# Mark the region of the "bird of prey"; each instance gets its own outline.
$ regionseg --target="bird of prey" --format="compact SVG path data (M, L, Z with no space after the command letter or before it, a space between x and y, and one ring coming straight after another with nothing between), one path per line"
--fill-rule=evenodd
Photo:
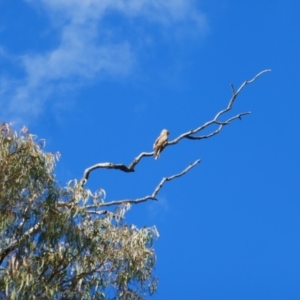
M168 141L169 130L163 129L160 135L156 140L153 146L154 151L155 159L158 159L160 155L160 154L163 150Z

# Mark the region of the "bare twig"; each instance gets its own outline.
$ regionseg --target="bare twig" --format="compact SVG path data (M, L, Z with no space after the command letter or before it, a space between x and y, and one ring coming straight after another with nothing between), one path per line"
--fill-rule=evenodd
M231 89L233 94L235 94L234 86L235 85L231 84Z
M234 117L229 118L227 121L223 122L219 121L218 118L232 109L232 107L237 97L246 85L253 83L255 80L263 74L272 71L268 69L258 73L255 77L250 80L247 80L235 91L233 84L231 84L232 96L226 108L218 112L212 120L205 123L199 127L182 134L175 139L167 143L165 146L166 147L177 144L181 140L185 138L193 140L198 140L202 139L209 138L217 134L222 130L224 126L230 124L230 122L237 119L241 119L243 115L244 116L250 114L250 112L241 113ZM103 163L99 163L94 165L90 167L85 170L82 179L82 186L85 185L89 177L89 174L93 171L100 168L112 169L116 169L125 172L135 172L134 168L140 161L144 157L154 156L154 152L143 152L135 158L129 166L124 165L126 164ZM197 133L207 128L213 124L219 125L218 129L206 135L198 136L193 136ZM139 200L144 199L143 197Z
M165 182L170 181L176 178L180 177L185 174L191 169L198 164L201 160L199 159L192 163L180 173L167 177L163 178L161 181L154 190L152 194L144 197L143 198L133 199L116 200L105 203L101 203L97 205L87 205L86 208L89 209L95 209L101 207L106 207L110 206L123 204L126 203L135 204L143 202L150 200L157 200L157 195L160 190L163 186ZM101 211L97 213L99 214L105 214L103 213L107 211ZM92 212L93 211L89 211L91 214ZM94 213L96 213L97 212L93 212Z
M237 119L241 119L242 116L250 114L250 112L243 112L245 113L241 113L223 122L217 121L216 121L212 124L218 124L219 126L217 129L209 134L200 136L193 136L189 135L185 136L185 138L193 140L198 140L202 139L209 138L217 134L221 131L224 126L230 124L230 122Z
M196 138L191 137L191 135L195 134L213 124L221 124L218 120L219 117L223 114L231 110L235 100L239 94L246 85L251 83L255 81L258 77L267 72L269 72L272 70L264 70L256 75L253 79L249 80L247 80L240 86L236 92L234 92L233 84L232 86L231 84L233 94L231 98L227 107L216 114L216 116L210 121L209 121L197 128L189 131L181 135L172 141L168 142L167 146L177 144L180 140L184 138L194 139ZM242 119L240 118L244 115L250 114L252 112L245 112L240 114L235 117L233 117L224 122L224 126L225 125L229 124L232 120L238 119L236 118ZM217 133L214 134L208 134L208 135L197 138L196 139L201 139L210 137L216 134ZM222 126L219 131L216 133L220 132L222 128Z

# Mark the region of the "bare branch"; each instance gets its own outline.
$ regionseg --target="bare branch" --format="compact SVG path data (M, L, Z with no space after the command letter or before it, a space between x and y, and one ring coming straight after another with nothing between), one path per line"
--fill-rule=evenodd
M126 166L127 165L121 164L116 164L110 163L106 162L108 163L102 163L96 164L86 169L84 173L83 178L87 180L89 177L89 173L94 170L97 169L101 168L110 169L118 169L125 172L133 172L135 171L131 168Z
M143 157L153 156L154 155L154 151L152 152L143 152L136 157L130 165L129 168L133 169Z
M177 144L182 138L196 139L190 136L194 134L195 134L213 124L221 124L218 120L218 118L223 114L231 110L234 102L237 97L242 90L246 85L251 83L255 81L258 77L267 72L269 72L272 70L264 70L256 75L253 79L249 80L247 80L240 86L236 92L234 92L233 84L232 86L231 84L233 94L231 98L227 107L223 110L217 113L213 120L209 121L197 128L193 130L191 130L181 135L172 141L168 142L166 146ZM231 118L227 120L225 125L229 124L232 120L239 118L239 119L244 115L250 114L250 112L246 112L240 114L236 117ZM216 134L215 132L215 134L211 134L206 136L200 137L203 138L207 138L212 136ZM221 128L217 133L220 132ZM200 138L195 138L198 139Z
M213 123L216 124L220 125L216 130L209 134L200 136L193 136L189 135L185 137L188 139L195 140L206 139L204 138L209 138L219 133L225 125L227 125L231 123L231 121L238 119L242 120L241 119L242 116L250 114L250 112L243 112L245 113L241 113L231 118L226 121L223 122L217 121Z
M231 89L233 94L235 94L235 91L234 86L235 85L231 84Z
M101 207L105 207L127 203L135 204L148 201L149 200L157 200L156 196L166 181L170 181L174 179L182 176L195 166L202 161L199 159L192 163L180 173L173 175L172 176L163 178L159 184L157 186L151 195L146 196L142 198L134 199L115 200L110 202L104 203L102 203L98 205L87 205L86 208L89 209L95 209ZM98 212L98 214L102 214L107 211L100 211L102 212ZM92 210L88 212L92 213Z
M230 122L237 119L241 119L241 117L250 114L250 112L245 112L231 118L224 122L219 121L218 118L232 109L232 107L237 97L245 86L252 83L263 74L272 71L268 69L260 72L255 77L250 80L247 80L235 91L233 84L231 84L232 96L226 108L218 112L215 117L211 120L205 123L199 127L182 134L173 140L169 142L165 145L165 148L169 146L177 144L181 140L185 138L193 140L198 140L212 137L220 132L224 126L230 124ZM154 156L154 151L152 152L143 152L136 157L128 167L124 164L102 163L96 164L86 169L84 172L82 180L82 186L85 185L89 177L90 172L100 168L112 169L116 169L125 172L135 172L134 168L140 161L144 157ZM207 128L213 124L221 125L214 131L209 134L200 136L193 136L197 133ZM143 197L139 200L144 199Z
M136 171L134 169L134 168L139 161L140 161L142 157L151 156L153 156L154 152L142 152L142 153L138 155L128 167L127 166L123 164L103 163L99 163L92 166L88 168L84 171L83 177L83 181L82 185L85 185L89 177L90 172L100 168L111 169L117 169L128 173Z

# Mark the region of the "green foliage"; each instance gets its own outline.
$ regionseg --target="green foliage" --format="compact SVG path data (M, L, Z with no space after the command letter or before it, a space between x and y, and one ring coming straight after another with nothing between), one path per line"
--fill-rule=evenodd
M71 181L64 189L58 186L53 172L58 155L44 152L42 143L37 142L25 127L18 135L8 124L1 124L0 129L0 293L0 298L5 297L12 299L144 299L146 295L156 292L157 280L152 274L155 263L155 254L152 248L153 241L158 235L156 228L145 228L139 229L134 226L128 226L123 222L125 213L129 208L129 204L123 203L114 214L99 209L104 200L104 191L101 190L95 193L83 188L80 181Z

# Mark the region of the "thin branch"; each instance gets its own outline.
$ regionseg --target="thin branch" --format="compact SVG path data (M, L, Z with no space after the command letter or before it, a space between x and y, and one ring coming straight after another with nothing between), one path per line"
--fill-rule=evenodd
M41 225L41 223L39 222L36 224L24 233L20 239L16 239L11 242L10 245L3 249L0 254L0 263L1 265L6 256L10 254L13 250L15 250L18 246L25 238L30 236L32 234L36 233L39 229Z
M234 86L235 85L231 84L231 89L233 94L235 94L235 91Z
M89 209L95 209L101 207L105 207L127 203L135 204L148 201L149 200L157 200L157 197L156 199L158 193L165 183L166 182L182 176L195 166L202 161L199 159L192 163L180 173L167 177L163 178L161 181L154 190L152 194L144 197L143 198L133 199L115 200L110 202L104 203L102 203L98 205L87 205L86 208ZM102 214L107 211L101 211L97 213ZM88 212L92 213L92 210Z
M242 116L250 114L252 112L243 112L245 113L241 113L227 120L228 121L221 122L217 121L213 123L216 124L220 125L217 129L209 134L200 136L193 136L189 135L185 137L188 139L195 140L206 139L204 138L209 138L219 133L225 125L227 125L231 123L231 121L238 119L242 120Z
M269 69L259 72L255 77L250 80L247 80L235 91L233 84L231 84L232 96L226 108L218 112L215 117L211 120L205 123L199 127L182 134L175 139L169 142L165 146L165 148L169 146L177 144L181 140L185 138L193 140L197 140L202 139L209 138L219 133L225 125L227 125L232 121L237 119L241 119L241 117L250 114L250 112L245 112L231 118L224 122L219 121L218 118L232 109L232 107L237 97L246 85L253 83L257 79L263 74L272 71ZM154 151L152 152L143 152L136 157L128 167L124 164L104 163L99 163L94 165L90 167L85 170L82 179L82 187L86 184L88 179L91 172L99 168L114 169L120 170L124 172L133 172L136 165L140 162L143 157L148 157L154 155ZM220 125L218 129L214 131L209 134L200 136L193 136L197 133L213 124ZM139 200L144 199L143 197Z

